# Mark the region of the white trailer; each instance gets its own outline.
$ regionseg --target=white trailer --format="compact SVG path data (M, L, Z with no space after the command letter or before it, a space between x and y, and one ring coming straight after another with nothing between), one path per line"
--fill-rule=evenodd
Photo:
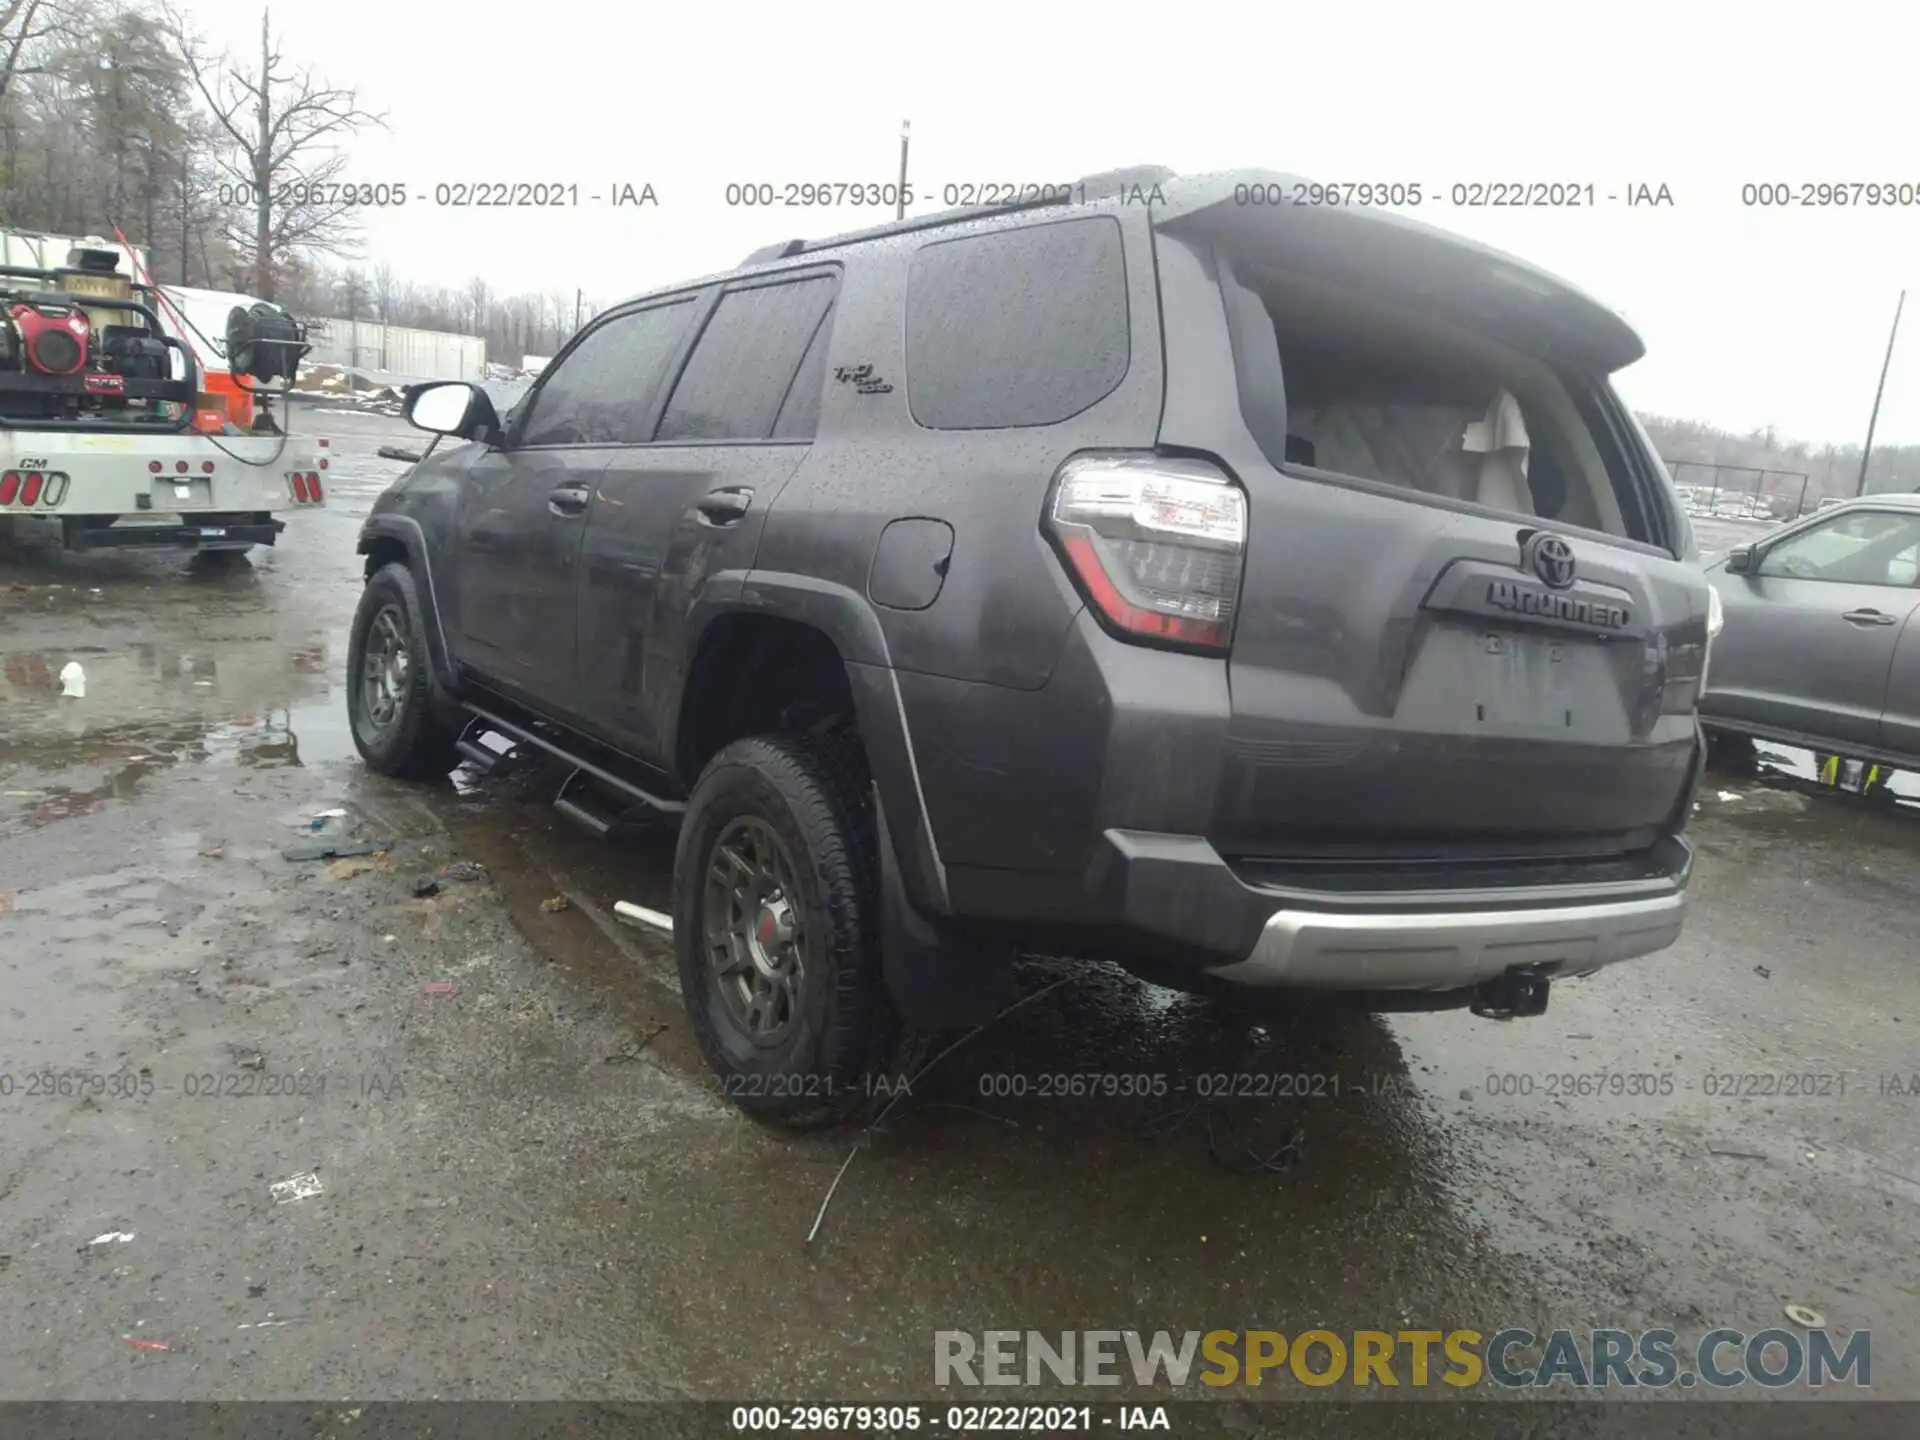
M292 374L303 333L283 311L264 311L229 334L222 314L217 349L246 357L245 385L232 374L235 364L209 365L208 314L187 315L183 302L150 285L142 251L95 238L15 234L0 234L0 539L77 551L124 547L169 548L229 553L276 543L286 511L325 506L331 446L326 438L236 426L228 418L228 395L269 393Z
M281 512L324 507L330 451L328 439L279 435L213 436L195 433L131 435L0 429L0 523L16 543L46 545L76 551L130 547L242 552L256 545L273 545L285 527Z

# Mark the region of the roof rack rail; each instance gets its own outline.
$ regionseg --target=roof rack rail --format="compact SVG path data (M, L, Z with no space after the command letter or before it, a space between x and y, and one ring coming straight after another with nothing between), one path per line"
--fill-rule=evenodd
M1084 201L1090 202L1096 199L1105 199L1135 188L1150 188L1176 178L1176 172L1166 166L1144 165L1117 169L1083 177L1067 188L1075 192L1084 192Z
M808 243L800 238L757 248L742 262L743 266L758 264L774 260L788 258L803 251Z
M1143 165L1100 172L1063 185L1044 187L1044 194L997 203L959 207L811 240L796 239L758 248L742 263L745 267L872 239L950 225L997 214L1069 203L1094 203L1136 188L1150 188L1176 178L1177 172L1166 166Z

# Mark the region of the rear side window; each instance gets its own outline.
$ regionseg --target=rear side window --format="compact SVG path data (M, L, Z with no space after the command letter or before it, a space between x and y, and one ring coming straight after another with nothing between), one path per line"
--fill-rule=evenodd
M777 439L809 439L815 434L823 395L829 334L831 329L831 310L820 320L811 343L790 388L775 425L773 436Z
M911 414L918 424L932 429L982 429L1049 425L1071 418L1110 394L1125 376L1130 360L1130 335L1121 227L1112 216L1095 216L931 243L913 257L906 308L907 384Z
M551 368L527 403L529 409L515 443L519 446L644 443L648 410L694 312L691 299L614 316L599 323Z
M770 439L800 367L833 299L834 278L824 276L733 291L724 296L701 336L671 396L655 438L656 443L727 440L749 441Z

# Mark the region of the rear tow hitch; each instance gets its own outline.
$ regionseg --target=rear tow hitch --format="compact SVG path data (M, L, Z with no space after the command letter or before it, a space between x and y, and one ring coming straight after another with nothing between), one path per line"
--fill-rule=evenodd
M1483 985L1471 1007L1473 1015L1504 1021L1520 1018L1538 1017L1546 1012L1551 981L1546 973L1526 967L1515 967Z

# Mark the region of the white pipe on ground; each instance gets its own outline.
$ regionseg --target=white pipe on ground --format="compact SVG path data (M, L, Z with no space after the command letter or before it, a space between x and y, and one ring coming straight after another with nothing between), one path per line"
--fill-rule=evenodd
M655 930L668 935L673 934L673 923L670 916L629 902L622 901L614 903L614 913L618 918L630 924Z

